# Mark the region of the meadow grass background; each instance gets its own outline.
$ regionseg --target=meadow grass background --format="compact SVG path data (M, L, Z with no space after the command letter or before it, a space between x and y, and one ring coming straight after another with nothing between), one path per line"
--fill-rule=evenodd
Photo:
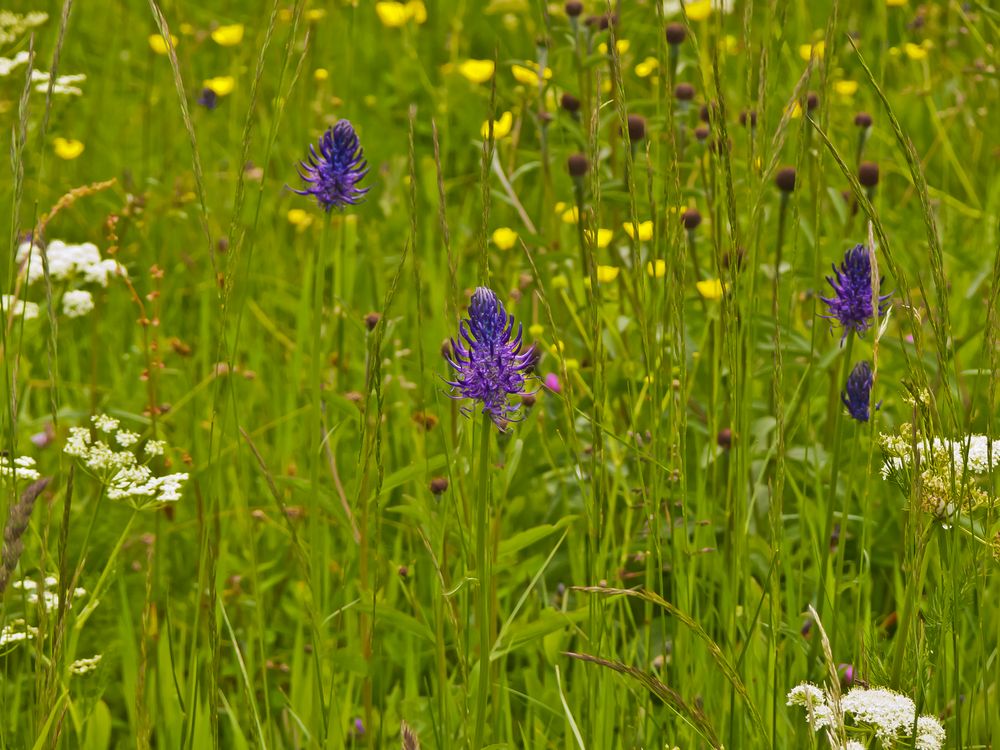
M524 420L490 436L490 662L484 744L520 748L825 747L785 697L792 685L829 678L811 605L828 633L834 664L852 665L853 679L902 691L946 726L948 747L992 747L1000 739L997 474L978 480L991 501L936 517L882 476L878 435L914 422L936 437L997 436L998 156L997 12L981 2L745 2L689 20L674 72L663 26L685 15L652 2L621 2L613 29L572 29L561 6L521 0L426 2L426 14L386 27L372 3L113 1L13 4L50 15L33 33L34 68L87 75L79 97L24 91L26 65L0 79L0 117L13 140L0 182L0 223L9 228L3 290L42 304L40 319L4 324L3 444L10 456L33 456L52 481L33 509L15 579L61 578L95 595L47 609L8 585L0 613L4 626L25 619L38 635L0 650L3 747L399 747L402 720L427 748L474 747L482 657L476 613L479 421L448 396L442 343L455 334L473 287L491 286L544 354ZM101 486L61 451L68 430L100 412L170 444L170 470L191 473L180 502L139 513L100 496ZM46 223L45 240L92 241L126 267L132 287L114 278L86 318L59 314L60 285L19 286L13 258L21 239L72 189L113 178L114 185L85 191ZM871 235L893 308L875 352L876 330L844 346L820 302L830 265ZM296 164L327 127L343 117L354 122L371 168L366 203L328 216L297 188ZM878 357L872 423L850 421L839 401L848 367ZM562 216L577 200L565 160L578 151L591 159L582 189L586 232ZM856 184L860 110L874 119L862 156L881 167L876 190ZM236 83L212 111L196 103L205 80L226 75ZM779 238L782 199L773 176L785 164L798 169ZM552 69L540 86L516 81L511 67L534 61ZM460 72L466 59L496 60L495 75L475 84ZM622 134L628 113L646 117L646 137L631 148ZM695 137L701 104L717 102L706 142ZM242 23L238 44L216 44L212 29ZM53 152L57 136L84 144L73 160ZM4 477L3 518L25 488ZM154 52L150 35L174 34L175 56ZM622 224L650 220L652 237L633 241ZM102 654L95 671L73 675L72 660ZM558 106L564 91L583 100L578 119ZM30 47L28 32L0 47L6 58ZM699 209L703 223L686 233L680 207ZM677 82L695 86L691 107L672 97ZM492 233L505 226L519 238L501 250ZM481 128L491 115L499 128L484 146ZM740 110L757 112L756 128L740 126ZM930 398L908 404L908 387ZM820 106L804 113L809 90Z

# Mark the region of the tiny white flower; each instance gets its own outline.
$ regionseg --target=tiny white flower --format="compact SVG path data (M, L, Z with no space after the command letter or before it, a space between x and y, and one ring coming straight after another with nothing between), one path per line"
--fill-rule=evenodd
M146 454L151 457L161 456L164 454L166 447L165 441L159 440L148 440L144 448Z
M107 415L100 414L92 417L92 421L95 427L100 431L106 433L111 433L118 429L120 421Z
M73 662L70 667L70 671L75 674L80 675L96 670L96 669L102 658L102 654L98 654L89 658L82 658Z
M94 309L94 301L90 292L83 290L77 289L68 291L63 295L62 305L63 313L68 317L73 318L85 316Z
M918 718L917 723L917 732L915 740L915 747L919 750L939 750L943 747L946 737L945 730L938 720L932 716L926 715Z
M140 438L140 434L126 430L120 430L116 433L115 438L116 442L121 446L127 448L136 444Z

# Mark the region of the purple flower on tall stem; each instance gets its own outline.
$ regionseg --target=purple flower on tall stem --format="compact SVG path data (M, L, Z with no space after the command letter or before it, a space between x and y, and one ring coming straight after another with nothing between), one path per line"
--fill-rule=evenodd
M319 204L328 212L333 208L342 208L347 205L355 205L361 201L370 188L358 188L358 183L367 175L368 169L358 137L351 123L347 120L341 120L325 132L319 142L319 155L314 145L310 145L310 157L299 164L299 174L307 186L303 189L293 191L301 195L313 195Z
M859 244L847 251L839 269L833 265L834 277L826 277L834 291L833 297L819 299L828 305L829 315L822 316L837 320L844 329L842 344L851 330L861 334L871 326L874 313L871 263L868 252L864 245ZM891 295L878 296L879 312L880 317L886 308L886 301Z
M457 399L469 398L482 404L482 413L487 414L502 432L509 421L517 421L519 402L511 404L509 396L522 393L526 378L537 361L533 345L522 351L522 326L518 323L516 335L512 336L515 322L513 315L508 315L502 303L492 291L485 287L478 287L473 294L469 307L469 317L460 323L458 338L451 341L452 351L448 361L456 372L454 381L445 381L456 390L451 396Z
M873 385L873 373L867 361L861 361L856 364L848 378L845 388L841 395L842 401L852 418L860 422L868 422L870 414L870 396ZM877 410L879 405L875 405Z

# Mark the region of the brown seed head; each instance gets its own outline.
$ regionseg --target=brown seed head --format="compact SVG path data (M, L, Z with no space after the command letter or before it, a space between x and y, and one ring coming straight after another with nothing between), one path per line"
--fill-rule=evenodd
M583 3L578 0L569 0L564 4L565 11L569 17L575 18L582 14L584 8Z
M779 169L775 176L775 184L783 192L789 193L794 192L796 180L796 172L794 167L784 167Z
M569 93L565 93L561 96L560 103L563 109L571 113L575 113L579 111L580 107L580 99Z
M860 128L866 129L872 126L873 122L872 116L868 112L861 111L856 114L854 118L854 124Z
M860 164L858 170L858 180L862 186L870 188L877 186L879 179L879 168L877 163L866 161Z
M818 107L820 102L818 93L811 91L807 93L806 102L806 109L810 112L814 110Z
M573 177L582 177L589 171L589 162L586 156L581 153L574 153L569 156L567 162L568 173Z
M680 101L692 101L695 95L695 89L690 83L680 83L676 85L674 93L676 98Z
M682 215L682 221L685 228L689 231L695 230L702 223L702 217L699 211L695 208L688 208Z
M368 330L371 331L375 329L382 317L380 313L373 311L364 316L364 322Z
M646 119L640 115L632 114L627 116L627 125L630 142L634 143L644 139L646 132Z
M682 44L686 37L686 29L683 24L674 22L667 24L665 31L666 39L669 44L676 46Z
M430 481L429 488L434 495L440 495L447 490L449 483L447 477L438 476L440 477L435 477Z

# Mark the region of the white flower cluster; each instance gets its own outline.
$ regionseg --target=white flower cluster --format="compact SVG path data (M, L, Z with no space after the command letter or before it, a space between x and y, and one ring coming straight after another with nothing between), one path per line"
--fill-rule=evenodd
M40 601L47 612L57 609L59 604L57 589L58 579L52 576L48 576L43 581L41 589L34 579L23 579L12 584L12 589L23 591L25 601L29 604L35 604ZM71 593L71 599L75 599L86 595L85 589L77 587Z
M840 723L862 727L874 732L882 747L893 748L899 740L910 737L916 720L916 734L913 745L919 750L939 750L943 747L946 737L944 728L936 718L929 715L916 717L916 707L912 699L888 689L855 687L840 699L840 710L845 721ZM807 709L807 721L812 729L818 730L835 724L831 698L825 691L809 683L803 683L793 688L788 694L787 706L797 705ZM849 740L843 750L856 750L864 746L855 740Z
M31 457L25 456L15 457L12 462L7 456L0 456L0 476L8 477L12 476L19 480L33 481L40 478L39 472L34 468L36 464L35 460Z
M58 76L52 86L53 95L69 95L80 96L84 92L76 85L86 80L86 74L71 74ZM47 93L51 76L50 73L38 70L32 70L31 75L31 81L35 84L34 91L41 93Z
M75 661L70 665L70 670L73 674L82 675L95 670L99 664L102 658L102 654L98 654L89 658L82 658Z
M6 10L0 10L0 44L9 44L16 41L27 31L43 24L48 20L48 14L40 11L33 11L23 15Z
M0 648L7 646L16 644L36 637L38 629L28 625L24 619L17 619L6 625L0 631Z
M125 500L138 507L181 500L181 487L188 478L188 473L175 473L157 477L133 450L141 438L137 433L120 428L118 420L106 415L99 415L92 418L94 429L104 435L114 435L114 441L124 450L116 450L109 445L108 439L93 439L90 429L83 427L72 427L63 451L69 455L77 457L87 469L106 485L108 498L115 500ZM163 454L166 447L163 441L149 440L142 449L144 461Z
M51 240L45 248L51 278L57 280L80 280L84 283L91 283L106 287L110 278L115 275L126 276L125 270L115 259L103 259L99 250L93 243L69 244L59 240ZM16 256L16 261L19 266L28 265L27 281L30 285L43 278L44 274L41 248L36 244L25 242L19 246Z
M1000 440L992 440L984 435L975 434L956 439L933 438L929 445L918 439L916 446L917 456L921 456L929 449L931 458L947 467L953 464L957 473L962 474L967 467L969 474L978 475L987 474L1000 465ZM912 460L913 446L903 436L882 434L881 442L886 455L881 470L882 478L887 478L909 466Z
M38 318L39 314L39 308L37 304L33 302L16 299L13 295L0 295L0 309L2 309L4 319L9 314L15 316L21 316L26 320L30 320Z

